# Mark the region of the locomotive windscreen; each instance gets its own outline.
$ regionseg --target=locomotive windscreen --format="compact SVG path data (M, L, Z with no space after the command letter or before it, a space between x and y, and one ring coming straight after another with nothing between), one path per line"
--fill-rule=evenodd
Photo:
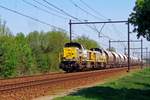
M82 49L82 45L78 43L74 42L70 42L72 43L67 43L66 42L65 47L76 47L80 49Z
M99 51L97 52L103 53L103 50L99 48L91 48L90 50L95 51Z

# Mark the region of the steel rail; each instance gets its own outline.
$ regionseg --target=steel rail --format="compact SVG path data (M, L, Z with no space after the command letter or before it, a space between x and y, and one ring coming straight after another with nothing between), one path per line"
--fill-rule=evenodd
M12 84L9 84L0 86L0 92L6 91L10 91L22 88L30 87L38 85L42 85L47 84L55 83L64 81L77 79L81 78L85 78L94 76L98 74L104 75L102 74L105 73L113 71L122 70L126 69L126 67L122 67L124 68L115 68L102 70L96 71L92 72L94 71L87 72L83 72L79 74L79 73L71 75L67 74L70 76L65 76L54 78L46 79L36 80L24 82L15 84L16 83Z

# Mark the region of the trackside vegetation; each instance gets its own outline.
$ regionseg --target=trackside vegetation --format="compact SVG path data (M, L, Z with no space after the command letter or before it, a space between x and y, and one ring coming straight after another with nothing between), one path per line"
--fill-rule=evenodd
M149 96L150 90L150 68L146 68L141 71L130 74L127 76L122 78L115 81L110 82L100 85L84 89L82 89L74 93L69 94L68 96L56 98L53 100L149 100L150 98L150 94Z
M26 75L30 75L42 73L47 73L53 71L60 71L58 64L59 64L59 54L63 49L64 44L67 42L69 42L69 37L67 33L63 31L58 30L54 30L47 32L40 31L42 32L35 31L28 33L25 35L21 32L14 35L12 33L6 25L5 24L7 23L0 20L0 78L5 77L10 77ZM88 48L95 47L99 47L98 43L95 41L86 37L79 37L74 40L75 41L85 44L83 45Z

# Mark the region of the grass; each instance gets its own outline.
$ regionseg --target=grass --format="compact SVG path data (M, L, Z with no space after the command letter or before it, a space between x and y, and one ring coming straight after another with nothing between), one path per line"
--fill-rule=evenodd
M127 76L122 78L115 81L110 82L100 85L97 86L84 89L82 89L76 92L63 97L59 97L54 99L55 100L150 100L150 68L146 68L142 70L142 71L130 74Z

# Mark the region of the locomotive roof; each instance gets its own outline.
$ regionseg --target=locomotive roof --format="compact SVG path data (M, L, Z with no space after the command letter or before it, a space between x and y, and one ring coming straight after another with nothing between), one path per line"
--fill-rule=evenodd
M66 42L65 47L76 47L80 49L83 49L83 47L80 43L74 42L69 42L71 43L67 43Z
M103 49L99 48L91 48L90 50L94 51L98 51L98 52L102 53Z

